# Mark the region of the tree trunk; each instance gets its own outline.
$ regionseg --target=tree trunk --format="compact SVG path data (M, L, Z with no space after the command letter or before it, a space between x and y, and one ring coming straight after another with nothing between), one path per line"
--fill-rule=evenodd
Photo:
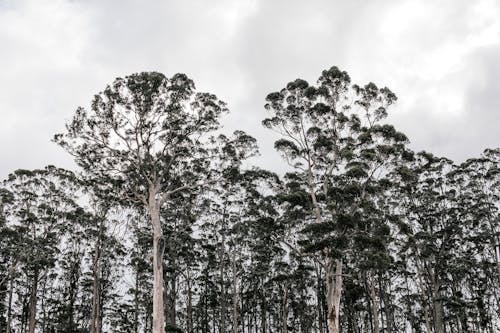
M380 331L378 316L378 306L376 296L375 283L374 279L375 280L373 272L371 272L370 275L370 294L372 302L372 312L373 328L373 332L375 333L379 333Z
M91 333L100 333L101 323L101 319L100 317L101 311L100 307L101 303L100 295L101 297L101 284L100 286L101 278L101 242L103 230L103 221L100 221L99 227L98 238L96 242L95 249L95 256L93 264L93 293L92 302L91 325Z
M266 308L265 299L266 295L263 295L263 300L261 304L261 332L263 333L267 333L267 321Z
M441 293L438 286L435 287L437 288L434 292L434 301L435 323L435 333L443 333L444 331L444 327L443 316L444 318L443 303L441 297Z
M12 309L13 289L13 281L14 277L12 276L10 277L9 286L8 305L6 329L6 333L10 333L11 331L12 313Z
M431 268L429 270L431 286L434 312L434 325L435 333L444 333L444 324L443 319L444 313L440 287L441 285L436 273L436 271Z
M38 269L35 269L34 274L32 287L29 304L29 326L28 333L33 333L35 332L36 322L36 315L37 297L38 281L39 273Z
M149 190L149 203L148 207L153 229L153 319L152 317L153 325L152 333L164 333L165 329L164 314L163 289L163 264L162 266L164 248L160 218L160 203L156 198L156 189L152 185Z
M321 266L317 264L316 269L316 276L317 280L316 293L317 302L316 307L317 305L317 311L318 327L319 333L324 333L324 310L323 303L324 301L322 291L323 293L322 282L322 277Z
M340 302L341 298L342 286L342 260L338 259L334 261L332 258L328 258L326 267L327 267L326 283L327 287L328 323L328 333L339 333ZM335 262L335 268L333 267Z
M225 244L225 208L224 210L223 225L223 229L221 233L222 234L222 238L219 251L219 261L220 265L219 269L220 273L219 281L221 286L220 307L220 324L219 333L226 333L226 316L227 310L225 290L225 274L224 270Z
M238 297L237 292L238 294L237 285L237 279L236 258L236 251L233 249L231 264L232 270L232 301L233 323L233 333L238 333Z
M192 303L192 285L190 273L188 267L187 278L187 331L188 333L192 333L193 331L193 324Z
M41 326L42 330L42 333L46 332L47 322L47 318L46 303L47 285L47 281L48 279L46 274L43 281L42 289L41 292L42 292L42 296L40 301L41 305L42 321Z
M390 282L390 278L385 278L384 281L384 290L383 294L384 302L385 305L384 310L387 322L387 327L386 329L387 333L392 333L396 327L394 319L394 313L391 299L395 299L392 295L391 287Z
M422 276L421 268L419 264L418 260L416 260L417 275L420 289L422 294L422 298L424 314L425 323L426 333L431 333L429 316L428 311L429 313L425 295L425 290L423 281Z

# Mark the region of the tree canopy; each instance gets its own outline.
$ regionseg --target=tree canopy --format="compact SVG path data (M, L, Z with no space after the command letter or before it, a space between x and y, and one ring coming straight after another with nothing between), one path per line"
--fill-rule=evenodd
M220 121L229 108L213 94L197 91L192 80L182 73L169 77L157 72L143 72L116 79L93 97L89 108L79 107L63 133L55 135L54 141L74 157L79 169L71 171L51 166L34 170L16 169L0 184L0 333L111 332L265 333L412 332L438 333L453 332L500 333L500 149L493 147L461 163L425 151L412 152L406 135L387 122L398 97L389 89L372 83L362 85L353 83L348 73L336 67L322 71L314 84L297 78L264 98L268 116L261 123L279 135L274 145L287 172L281 175L261 168L248 158L258 155L257 139L240 130L225 134Z

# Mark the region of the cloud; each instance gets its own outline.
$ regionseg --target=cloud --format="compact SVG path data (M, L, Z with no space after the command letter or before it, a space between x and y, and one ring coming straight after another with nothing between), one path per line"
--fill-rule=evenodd
M390 120L410 136L414 149L424 149L459 160L476 155L486 146L499 146L500 132L495 127L499 119L498 107L500 100L497 79L500 70L497 61L500 50L500 3L494 0L475 1L455 0L429 2L375 0L371 1L321 1L307 2L294 0L188 1L0 0L0 88L2 92L0 99L0 178L18 168L35 168L50 163L71 167L71 158L49 140L53 134L62 130L77 106L88 104L92 96L116 77L144 70L158 70L170 75L183 71L194 79L199 89L212 92L228 102L233 113L224 121L228 129L242 128L258 138L262 152L261 165L276 170L282 170L282 162L273 149L274 135L259 124L266 114L263 105L266 94L279 89L291 80L301 76L313 83L323 69L336 65L349 72L355 82L363 83L371 81L394 90L400 98Z

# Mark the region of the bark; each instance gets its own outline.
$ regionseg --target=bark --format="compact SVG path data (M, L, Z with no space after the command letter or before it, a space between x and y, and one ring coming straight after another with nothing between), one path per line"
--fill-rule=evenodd
M327 316L328 328L328 333L339 333L340 308L340 304L342 288L342 260L340 259L335 260L335 264L333 258L328 257L326 265L326 287L328 312ZM322 223L323 219L314 188L314 184L311 167L309 162L308 177L309 192L313 206L313 212L318 223ZM324 186L324 194L327 195L326 180Z
M169 276L167 272L167 264L163 261L163 280L165 284L163 299L165 305L164 312L165 317L169 327L177 327L176 316L176 310L177 288L177 279L175 257L174 251L170 251L170 254L172 271ZM168 287L167 285L167 281L169 281Z
M164 248L160 218L160 203L156 196L157 192L154 186L151 186L149 190L149 203L148 207L153 230L153 315L152 319L153 323L153 328L152 333L164 333L165 329L164 314L163 287L163 256Z
M387 333L391 333L393 332L395 327L396 327L394 319L394 313L391 299L395 299L391 296L390 282L390 278L385 278L384 281L385 291L383 292L384 304L385 304L384 311L386 316L387 322Z
M372 272L370 275L370 294L372 302L372 312L373 328L373 332L375 333L379 333L380 331L378 316L378 306L376 297L375 282L374 274Z
M47 318L46 303L47 279L48 279L46 274L44 280L42 287L41 307L42 311L42 321L41 325L42 329L42 333L46 331L47 323Z
M220 276L219 278L221 287L221 291L220 306L221 304L220 324L219 333L226 333L226 316L227 310L224 279L225 275L224 269L225 243L225 208L224 210L223 224L223 229L221 233L222 235L222 240L220 246L219 255L220 269Z
M420 290L421 290L423 306L425 323L426 333L431 333L429 315L428 311L429 312L426 300L425 299L425 291L422 276L421 268L419 264L418 260L416 261L417 273L418 281Z
M261 304L261 332L263 333L267 333L268 331L268 325L267 321L266 308L265 299L266 295L263 295L263 300Z
M193 324L192 303L192 284L189 270L187 273L187 331L188 333L192 333L193 329Z
M103 229L103 221L101 221L99 227L98 239L97 239L95 247L95 256L93 264L93 293L92 302L91 325L91 333L101 333L101 317L100 319L101 311L100 307L101 303L101 298L100 300L101 292L101 244Z
M340 302L341 298L342 286L342 260L338 259L334 261L332 258L327 258L327 276L326 283L327 287L328 323L328 333L339 333Z
M318 325L319 333L324 333L324 317L323 304L322 283L322 277L321 266L317 265L316 268L316 272L317 282L316 291L317 305L316 303L317 309L317 313Z
M38 283L39 273L38 269L35 269L34 274L32 287L29 304L29 326L28 331L29 333L33 333L35 332L36 322L36 313L37 299L37 295Z
M444 333L444 325L443 318L444 314L443 305L440 287L441 285L437 276L436 271L429 267L430 281L431 285L432 295L434 310L434 325L435 333Z
M238 294L237 281L236 256L236 252L233 248L232 259L232 293L232 303L233 325L233 333L238 333L238 297L237 292Z
M443 307L443 303L441 299L441 294L439 288L439 286L436 287L438 288L434 293L434 300L435 322L435 333L443 333L444 331L444 324L443 320L444 314Z
M12 311L13 290L13 277L11 277L9 283L9 289L8 302L7 321L6 325L7 325L6 329L6 333L11 333Z

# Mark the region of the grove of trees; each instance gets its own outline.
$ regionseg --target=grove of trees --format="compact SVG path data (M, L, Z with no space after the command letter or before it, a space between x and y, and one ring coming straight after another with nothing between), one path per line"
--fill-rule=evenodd
M74 157L78 170L69 171L51 165L38 170L15 170L0 185L0 333L97 333L108 332L153 333L174 332L199 333L364 333L391 333L500 332L500 148L489 148L460 164L427 152L412 152L407 136L386 122L387 115L397 99L391 89L352 83L348 73L334 67L323 71L314 84L298 78L265 98L267 117L261 123L278 137L274 145L283 159L277 160L287 172L282 175L252 165L258 152L257 140L243 131L225 134L220 122L228 107L213 94L197 91L192 80L182 73L168 77L158 72L145 72L119 78L95 95L88 108L78 108L63 133L54 135L54 142Z

